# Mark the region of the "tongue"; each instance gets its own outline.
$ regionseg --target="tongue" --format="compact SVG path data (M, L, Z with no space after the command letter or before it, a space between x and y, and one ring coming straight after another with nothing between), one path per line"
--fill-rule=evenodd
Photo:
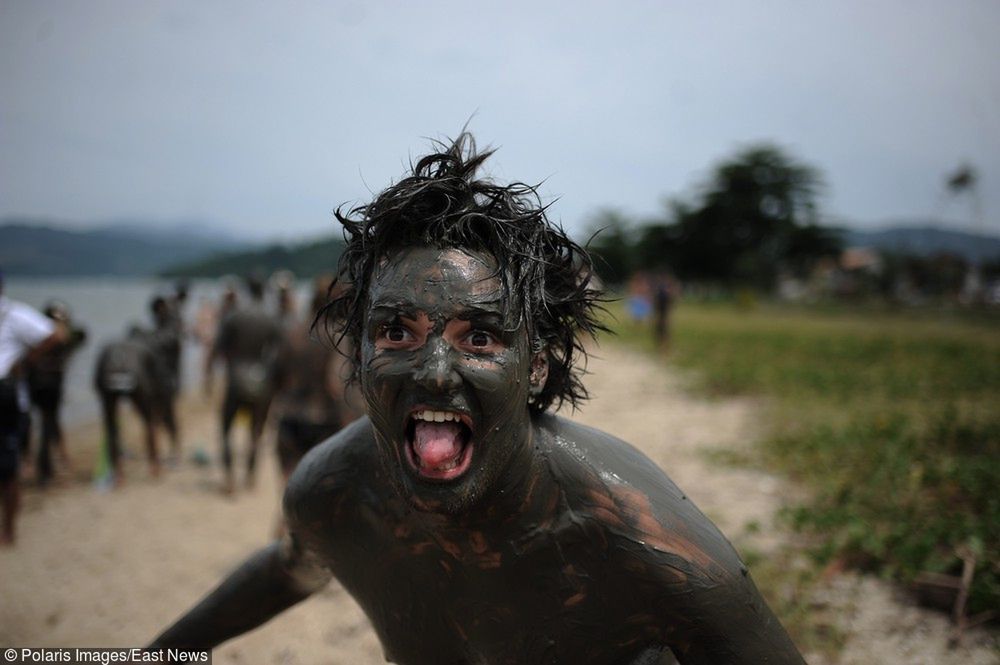
M415 426L415 431L413 447L422 467L437 467L458 457L462 449L462 444L460 436L460 424L453 422L436 422L418 421Z

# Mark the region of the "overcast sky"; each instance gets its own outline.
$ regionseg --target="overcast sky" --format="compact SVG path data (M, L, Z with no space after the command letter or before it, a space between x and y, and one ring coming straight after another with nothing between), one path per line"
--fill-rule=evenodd
M689 194L714 164L745 143L772 140L823 171L827 185L821 207L828 218L870 228L895 218L940 216L957 227L977 228L974 204L945 196L944 176L965 161L978 168L982 228L1000 234L1000 1L676 2L432 2L56 2L0 0L0 214L55 218L80 225L118 218L143 218L155 223L201 218L256 238L299 238L333 230L331 209L344 202L361 202L402 174L409 160L427 150L427 138L455 135L467 119L479 142L500 148L491 168L496 178L538 182L566 228L581 233L593 211L610 206L638 216L657 215L665 197Z

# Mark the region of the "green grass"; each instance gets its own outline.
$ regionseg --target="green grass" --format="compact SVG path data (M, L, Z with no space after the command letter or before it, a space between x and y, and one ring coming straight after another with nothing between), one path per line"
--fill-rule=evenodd
M970 613L1000 606L1000 325L996 317L955 312L893 312L875 309L793 308L764 304L683 304L675 308L669 362L696 371L704 390L717 395L750 394L766 397L768 434L759 446L759 463L784 472L812 490L810 502L787 509L786 518L820 544L811 552L820 564L835 560L907 583L923 570L956 574L961 571L960 547L976 551L978 562L968 607ZM625 341L653 350L648 331L625 323L616 327Z

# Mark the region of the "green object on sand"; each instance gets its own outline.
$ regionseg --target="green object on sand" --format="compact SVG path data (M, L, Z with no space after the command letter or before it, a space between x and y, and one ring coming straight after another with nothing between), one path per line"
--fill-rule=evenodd
M93 472L93 482L96 489L106 491L112 487L114 482L114 473L112 468L110 458L109 447L106 437L102 441L95 464Z
M210 456L206 453L204 449L199 447L195 449L191 455L191 459L194 464L200 467L204 467L210 465L211 461Z

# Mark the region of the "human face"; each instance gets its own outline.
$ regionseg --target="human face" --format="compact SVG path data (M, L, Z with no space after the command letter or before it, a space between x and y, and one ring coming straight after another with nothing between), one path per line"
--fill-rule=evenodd
M416 507L433 512L458 513L476 504L500 482L511 480L504 475L516 457L529 449L530 420L527 402L530 387L531 353L524 325L513 328L509 303L502 300L499 279L494 275L496 263L492 256L455 249L411 248L389 258L376 270L370 291L362 349L361 383L381 454L396 484Z

